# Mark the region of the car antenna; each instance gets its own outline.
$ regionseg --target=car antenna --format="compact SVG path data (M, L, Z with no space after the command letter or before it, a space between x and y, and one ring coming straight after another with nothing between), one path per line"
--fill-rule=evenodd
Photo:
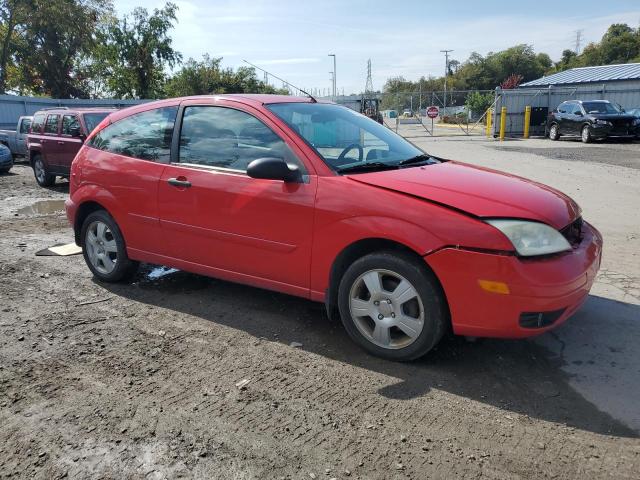
M243 63L244 62L257 69L281 81L287 85L304 94L310 98L312 103L317 103L317 100L310 94L302 89L279 77L255 65L248 61L243 59Z

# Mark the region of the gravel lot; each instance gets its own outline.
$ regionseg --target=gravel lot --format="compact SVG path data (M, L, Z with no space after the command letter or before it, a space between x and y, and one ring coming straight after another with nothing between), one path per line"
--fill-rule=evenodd
M589 301L577 315L558 331L530 341L445 339L438 349L416 363L396 364L368 356L350 342L340 324L328 321L321 305L278 294L180 272L155 277L147 265L131 284L112 286L93 281L81 257L35 257L36 250L73 239L58 202L28 209L38 201L60 201L68 194L64 181L51 190L37 187L30 170L22 164L0 179L0 452L0 478L153 478L290 479L561 478L636 478L640 469L640 346L640 212L640 144L582 146L574 142L527 141L498 143L478 138L411 138L434 154L503 169L559 187L581 203L585 217L603 232L606 244L602 272ZM606 161L626 155L625 165Z

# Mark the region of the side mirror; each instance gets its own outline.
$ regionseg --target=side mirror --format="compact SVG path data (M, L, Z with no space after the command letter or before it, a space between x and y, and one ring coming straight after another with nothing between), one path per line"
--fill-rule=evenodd
M247 166L247 175L253 178L263 179L280 180L287 182L296 182L301 180L301 173L297 166L290 166L281 158L267 157L254 160Z
M76 137L80 137L83 135L79 126L75 126L77 127L71 127L69 131L71 136L75 138Z
M578 116L582 117L583 115L584 114L580 111L575 112L575 115Z

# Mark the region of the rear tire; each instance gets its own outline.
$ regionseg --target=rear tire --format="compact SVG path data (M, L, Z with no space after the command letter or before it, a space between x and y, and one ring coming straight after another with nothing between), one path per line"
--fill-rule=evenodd
M448 311L445 299L435 275L424 265L408 254L393 252L376 252L356 260L347 270L339 283L338 304L343 325L353 341L372 354L389 360L402 361L413 360L426 354L441 340L448 324Z
M589 143L592 141L592 137L589 125L584 125L581 132L581 139L583 143Z
M48 172L40 154L34 156L32 166L33 164L34 175L37 182L40 186L45 187L49 187L54 185L56 177Z
M114 283L128 279L137 271L139 263L128 258L124 238L117 224L110 214L104 210L99 210L89 214L83 223L80 236L83 249L83 255L88 267L97 279L105 282Z
M553 123L550 127L549 132L549 138L553 141L554 141L558 140L560 136L559 131L558 125Z

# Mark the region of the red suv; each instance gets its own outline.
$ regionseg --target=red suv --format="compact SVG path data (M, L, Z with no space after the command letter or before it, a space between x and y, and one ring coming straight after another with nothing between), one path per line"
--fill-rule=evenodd
M72 164L67 214L90 271L101 281L119 281L132 274L140 260L325 302L329 315L339 315L349 335L366 350L389 359L402 360L417 358L431 349L447 330L468 336L527 337L553 328L571 316L587 297L600 263L602 239L596 229L582 220L580 208L567 196L549 187L503 173L430 156L380 124L345 107L304 98L262 95L223 95L165 100L134 107L111 114L89 137Z
M72 161L82 145L83 141L100 122L115 109L94 108L74 109L61 107L41 110L34 114L27 142L30 161L37 183L43 187L54 185L56 176L68 177Z

